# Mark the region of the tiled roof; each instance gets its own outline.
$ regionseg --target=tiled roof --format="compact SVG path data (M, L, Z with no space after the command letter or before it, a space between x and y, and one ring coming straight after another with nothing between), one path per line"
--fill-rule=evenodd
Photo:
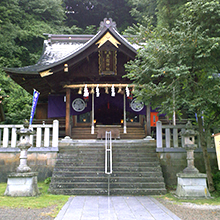
M49 68L53 67L53 65L59 64L62 62L66 62L67 59L74 56L79 52L88 46L94 41L99 34L100 34L101 30L95 35L52 35L48 34L48 39L44 40L43 51L42 55L39 60L35 65L28 66L17 68L5 68L5 71L9 72L20 73L37 74L43 70L49 69ZM133 45L128 42L127 39L118 33L115 26L115 24L110 18L110 24L109 22L106 26L107 28L112 27L113 31L117 37L122 39L127 46L128 47L133 51L135 51L138 49L138 45L133 44ZM106 18L105 21L100 23L105 26Z

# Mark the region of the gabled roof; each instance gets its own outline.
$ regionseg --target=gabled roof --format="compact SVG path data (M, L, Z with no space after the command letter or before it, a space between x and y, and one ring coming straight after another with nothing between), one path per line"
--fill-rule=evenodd
M133 57L137 54L138 45L133 45L128 42L126 38L119 34L116 29L116 24L110 19L105 18L103 22L100 23L100 29L96 35L48 35L48 39L44 41L43 52L38 62L34 65L24 67L16 68L4 68L5 71L9 73L26 74L38 74L43 71L50 69L56 66L66 62L71 59L83 52L98 41L102 37L108 32L127 49Z

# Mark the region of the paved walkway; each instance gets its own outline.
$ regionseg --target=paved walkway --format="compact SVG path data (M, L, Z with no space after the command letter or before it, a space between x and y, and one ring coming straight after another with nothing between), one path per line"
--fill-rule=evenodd
M179 218L155 199L149 196L109 196L111 197L103 196L78 196L74 197L70 197L68 201L61 210L55 220L181 220Z

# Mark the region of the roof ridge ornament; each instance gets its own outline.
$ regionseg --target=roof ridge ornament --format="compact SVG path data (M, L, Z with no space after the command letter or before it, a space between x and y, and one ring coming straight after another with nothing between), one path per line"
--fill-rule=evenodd
M110 41L117 49L118 47L118 43L120 46L121 43L114 38L108 31L98 42L95 43L100 45L97 47L99 48L103 45L108 41Z
M104 28L105 27L109 28L112 27L116 29L116 22L113 21L112 18L106 19L108 18L104 18L104 21L100 22L100 30Z

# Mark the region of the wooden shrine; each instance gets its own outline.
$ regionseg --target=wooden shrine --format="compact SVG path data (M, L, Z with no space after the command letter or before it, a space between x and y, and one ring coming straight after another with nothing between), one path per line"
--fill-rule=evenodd
M85 126L90 127L92 135L96 126L119 126L123 127L123 133L127 133L127 127L136 124L146 128L146 135L151 135L151 127L155 125L155 121L151 124L151 115L152 109L141 102L137 102L132 96L132 92L135 88L131 81L127 78L122 76L126 75L124 64L134 59L137 53L138 45L129 43L126 37L118 33L115 22L110 19L105 18L100 24L100 29L96 35L53 35L48 34L48 38L44 42L42 55L37 63L34 65L18 68L4 68L5 72L17 83L31 94L35 88L40 94L35 118L38 120L48 120L57 119L64 122L65 131L65 135L70 136L73 128ZM153 118L158 120L157 116L153 116Z

